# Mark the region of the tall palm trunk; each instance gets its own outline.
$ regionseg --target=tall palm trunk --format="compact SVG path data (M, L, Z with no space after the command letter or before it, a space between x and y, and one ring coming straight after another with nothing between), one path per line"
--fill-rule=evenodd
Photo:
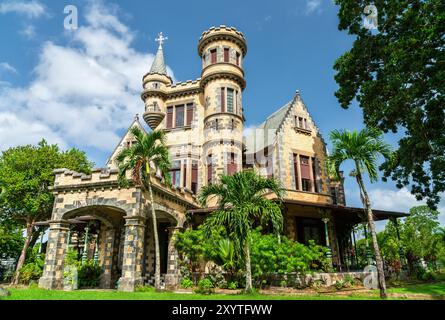
M153 226L153 230L155 243L155 288L159 290L161 286L160 285L161 276L160 267L160 254L159 241L157 223L156 213L154 207L154 201L151 183L152 182L148 181L148 186L150 198L152 215Z
M250 247L250 239L248 236L248 239L246 241L245 249L246 259L245 264L246 262L246 287L245 289L246 293L250 293L253 291L252 288L252 279L251 266Z
M23 266L25 262L26 258L26 254L27 252L32 239L33 233L32 234L33 225L33 221L29 221L26 225L26 236L24 244L22 249L21 254L17 263L16 270L12 283L14 285L15 285L19 284L20 274L20 270Z
M387 298L386 289L385 277L384 273L383 262L380 252L377 240L377 237L370 200L364 185L362 177L358 165L356 165L357 175L357 181L359 185L362 195L362 200L366 210L368 223L371 235L372 242L375 254L378 277L379 286L380 292L380 298Z

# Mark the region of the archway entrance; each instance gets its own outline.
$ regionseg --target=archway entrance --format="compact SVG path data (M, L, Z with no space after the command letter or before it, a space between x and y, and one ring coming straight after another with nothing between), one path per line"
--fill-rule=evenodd
M85 287L116 288L117 282L122 273L122 258L123 252L121 244L123 236L125 211L115 207L107 206L90 206L68 212L64 215L64 219L72 222L69 227L67 243L67 251L71 259L77 259L82 267L87 269L86 271L93 275L86 275L80 279L79 285ZM100 269L100 278L94 279L97 269Z

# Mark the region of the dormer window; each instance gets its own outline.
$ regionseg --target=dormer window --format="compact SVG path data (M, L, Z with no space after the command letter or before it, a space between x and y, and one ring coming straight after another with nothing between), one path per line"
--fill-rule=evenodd
M311 129L308 123L308 119L306 117L300 116L295 116L295 129L299 132L303 133L310 134Z

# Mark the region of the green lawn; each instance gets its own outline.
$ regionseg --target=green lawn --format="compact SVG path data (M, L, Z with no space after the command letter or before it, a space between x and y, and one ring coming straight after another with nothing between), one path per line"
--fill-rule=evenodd
M378 290L367 293L318 294L306 295L266 295L257 294L253 295L231 294L217 294L207 295L164 292L156 292L152 290L145 292L139 292L127 293L115 291L102 291L88 290L66 291L53 291L34 288L10 288L11 296L3 298L5 300L361 300L378 299ZM409 285L401 287L388 288L389 299L415 299L417 295L423 295L418 297L424 299L445 299L445 282L440 282L436 283L432 283Z
M215 294L209 295L191 294L164 292L136 292L130 293L114 291L100 291L88 290L66 291L53 291L34 288L30 289L9 289L11 296L2 299L7 300L322 300L369 299L369 297L355 295L347 296L315 295L294 296L274 295L263 295L257 294L253 295L229 294Z

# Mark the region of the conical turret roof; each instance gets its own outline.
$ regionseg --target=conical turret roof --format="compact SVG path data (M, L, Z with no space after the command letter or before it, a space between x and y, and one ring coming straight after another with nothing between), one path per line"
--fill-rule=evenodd
M160 45L156 54L155 58L153 62L149 73L151 74L154 73L167 75L167 70L165 65L165 61L163 51L162 45Z

